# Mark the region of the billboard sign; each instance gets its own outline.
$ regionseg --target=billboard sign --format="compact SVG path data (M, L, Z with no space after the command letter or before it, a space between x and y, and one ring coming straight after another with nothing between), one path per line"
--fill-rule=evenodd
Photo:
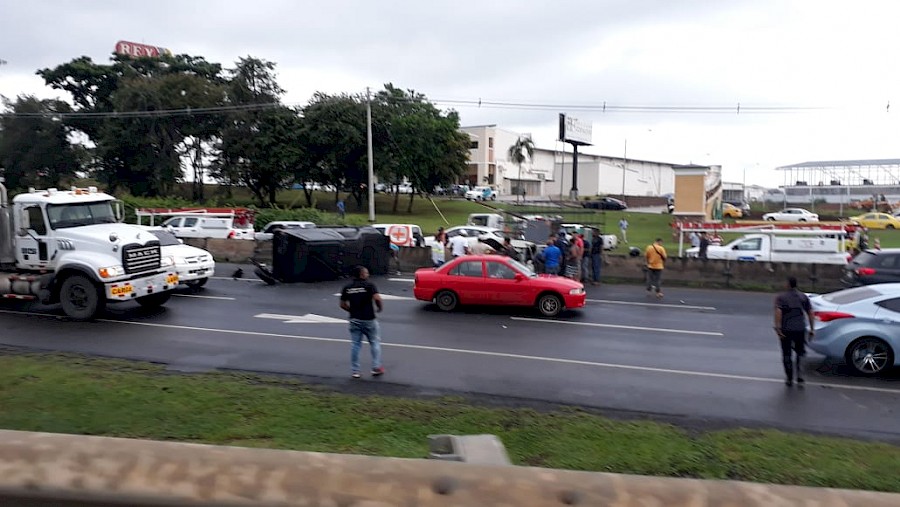
M575 144L588 145L592 145L592 123L583 121L562 113L559 116L559 140Z
M172 51L166 48L154 46L126 41L118 41L115 46L114 54L131 56L135 58L144 57L156 58L165 55L172 56Z

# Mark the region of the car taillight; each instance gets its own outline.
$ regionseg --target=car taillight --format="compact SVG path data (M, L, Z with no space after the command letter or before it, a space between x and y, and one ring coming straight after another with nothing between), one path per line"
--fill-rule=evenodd
M835 320L849 318L854 318L854 315L842 312L832 311L815 311L814 314L816 319L822 322L829 322Z
M865 267L861 267L856 270L857 275L862 276L870 276L875 274L876 270L873 268Z

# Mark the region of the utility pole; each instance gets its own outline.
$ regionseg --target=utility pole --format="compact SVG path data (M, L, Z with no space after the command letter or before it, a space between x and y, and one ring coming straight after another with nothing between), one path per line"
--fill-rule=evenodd
M624 142L624 150L622 170L622 189L621 194L623 201L625 198L625 187L627 167L627 137Z
M369 221L375 223L375 203L374 180L373 150L372 129L371 102L371 96L369 87L367 87L366 98L367 128L367 154L368 176L368 199Z

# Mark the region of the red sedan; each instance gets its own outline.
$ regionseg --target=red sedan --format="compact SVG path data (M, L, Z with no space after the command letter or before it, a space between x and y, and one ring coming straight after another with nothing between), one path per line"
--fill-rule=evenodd
M441 310L450 311L460 305L535 306L542 315L549 317L557 316L564 308L582 308L585 304L586 295L583 284L570 279L553 275L538 275L526 266L510 258L496 255L458 257L438 268L424 268L416 271L415 276L414 294L417 299L435 303Z

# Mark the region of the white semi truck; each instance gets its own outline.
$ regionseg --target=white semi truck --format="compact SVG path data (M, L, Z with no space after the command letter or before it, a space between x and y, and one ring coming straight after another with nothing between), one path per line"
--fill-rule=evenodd
M92 187L86 188L31 190L14 197L10 203L6 189L0 177L0 299L36 300L46 304L60 303L64 313L75 320L89 320L103 311L107 303L133 300L146 307L157 307L166 303L178 282L173 258L162 256L159 241L153 234L138 227L121 223L124 217L122 202Z

